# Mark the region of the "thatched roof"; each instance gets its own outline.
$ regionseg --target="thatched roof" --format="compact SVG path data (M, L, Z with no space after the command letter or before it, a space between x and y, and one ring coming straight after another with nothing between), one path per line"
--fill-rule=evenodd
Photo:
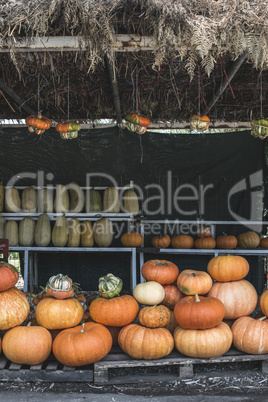
M268 108L266 104L268 68L268 1L215 0L53 0L40 2L40 0L2 0L0 6L0 51L1 69L0 118L24 118L30 113L23 107L27 106L35 111L41 110L43 114L54 120L66 119L91 120L103 118L117 118L107 66L111 67L116 78L122 116L131 111L138 111L155 121L188 121L191 114L204 111L213 121L249 121L251 117L268 117ZM33 51L33 45L37 38L46 43L47 38L72 37L78 41L78 47L67 51L60 49ZM128 43L124 42L125 49L114 48L119 34L131 39L136 34L150 39L153 44L149 50L140 50L137 43L136 51L126 52ZM231 81L209 112L206 106L219 89L224 80ZM233 63L242 56L243 60L232 80L229 73ZM26 46L23 50L18 48L23 41Z

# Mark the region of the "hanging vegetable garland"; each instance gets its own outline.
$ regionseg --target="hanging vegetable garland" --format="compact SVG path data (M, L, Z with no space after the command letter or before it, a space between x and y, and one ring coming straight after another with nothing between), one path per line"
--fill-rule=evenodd
M28 129L29 131L38 135L43 134L45 130L49 129L51 126L51 120L41 115L43 114L39 113L37 114L39 115L35 116L31 115L27 117L26 117L25 121L28 126Z
M128 113L125 117L126 123L126 127L127 127L129 131L135 132L139 134L145 134L147 130L147 128L150 124L150 119L147 117L141 116L140 114L136 113Z
M70 122L64 123L60 122L62 123L58 123L56 127L56 131L60 133L60 137L63 139L73 139L78 137L78 132L81 128L81 125L75 122Z

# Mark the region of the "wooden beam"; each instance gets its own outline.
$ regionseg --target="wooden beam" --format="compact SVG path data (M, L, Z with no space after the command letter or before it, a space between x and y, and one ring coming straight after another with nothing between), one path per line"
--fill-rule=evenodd
M11 46L17 52L23 52L64 51L84 51L88 50L82 38L73 36L57 36L55 37L34 37L29 40L29 38L16 38L16 42L10 38L2 42L0 48L0 52L9 52ZM155 42L153 37L134 34L119 34L114 36L115 40L111 44L112 49L117 52L134 52L142 50L145 51L151 51L155 49Z
M201 115L205 115L208 111L207 109L211 110L212 108L223 93L229 84L228 81L229 80L230 83L231 81L241 66L246 59L247 55L247 52L245 52L237 58L228 69L228 71L226 72L228 79L225 76L224 80L221 83L217 90L216 90L214 95L207 103L207 108L205 104L201 110Z
M109 79L111 84L113 97L114 104L116 112L116 116L117 124L121 124L122 122L122 117L120 103L120 99L117 80L114 66L110 59L109 59L107 55L104 56L105 59L105 63L108 71Z
M7 86L0 80L0 89L1 89L5 92L19 105L18 108L22 108L30 114L36 115L37 113L22 100L16 93L13 89Z

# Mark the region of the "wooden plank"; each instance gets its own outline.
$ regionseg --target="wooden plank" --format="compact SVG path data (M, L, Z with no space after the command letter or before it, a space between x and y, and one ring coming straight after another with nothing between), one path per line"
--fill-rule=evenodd
M0 358L0 370L4 369L6 367L8 360L4 357L6 356L1 355Z
M5 381L10 382L17 381L38 382L63 383L67 382L70 383L77 382L75 383L88 382L93 382L93 370L78 370L74 372L63 372L62 370L52 371L42 370L38 371L24 370L11 370L5 369L0 371L1 377L1 381Z
M75 371L75 367L65 366L64 365L62 370L65 372L71 372Z
M19 364L11 363L9 367L9 370L13 371L17 371L21 369L21 365Z
M268 362L267 360L263 360L261 366L261 370L263 374L267 374L268 372Z
M179 374L181 378L189 378L193 377L194 374L193 369L193 364L188 364L190 365L181 365L180 368Z
M56 360L55 362L49 362L47 365L46 370L49 371L56 371L58 367L59 364Z
M42 369L43 363L39 364L30 366L30 370L33 371L40 371Z

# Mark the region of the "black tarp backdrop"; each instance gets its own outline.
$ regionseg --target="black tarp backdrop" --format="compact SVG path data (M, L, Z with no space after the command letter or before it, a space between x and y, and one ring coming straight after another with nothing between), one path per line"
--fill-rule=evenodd
M257 208L260 218L263 210L262 189L258 180L249 181L255 173L262 175L265 165L265 141L253 138L248 131L213 134L168 134L148 132L142 136L116 128L97 130L80 130L78 139L69 141L60 139L59 135L54 129L50 129L41 136L34 135L25 128L2 128L0 135L0 151L1 161L0 180L6 185L13 176L21 176L15 184L28 186L37 184L37 172L39 178L44 177L44 185L67 184L73 181L82 186L87 185L87 175L94 174L89 181L91 186L111 186L112 182L100 174L109 174L119 186L128 185L131 179L140 188L143 194L147 214L150 218L195 220L201 207L204 220L234 220L233 212L245 219L250 219L256 206L251 204L253 191L259 191L260 195ZM129 288L129 274L130 260L127 254L106 255L75 253L76 254L39 254L39 274L40 284L44 285L49 276L61 271L69 275L85 289L96 289L99 276L111 272L120 275L125 283L125 289ZM178 264L180 269L192 268L205 270L208 258L204 257L163 255ZM252 268L249 278L260 292L264 284L264 275L259 268L260 258L248 258ZM218 236L223 230L236 235L247 230L245 226L232 225L218 228ZM204 201L198 201L200 185L204 186ZM149 245L153 233L148 233L145 244ZM178 232L180 227L169 226L170 231ZM230 208L228 208L228 197L233 188L234 193L230 199ZM173 197L176 190L179 200L174 201ZM120 245L120 240L115 238L114 245ZM29 178L29 173L33 174L33 178Z

